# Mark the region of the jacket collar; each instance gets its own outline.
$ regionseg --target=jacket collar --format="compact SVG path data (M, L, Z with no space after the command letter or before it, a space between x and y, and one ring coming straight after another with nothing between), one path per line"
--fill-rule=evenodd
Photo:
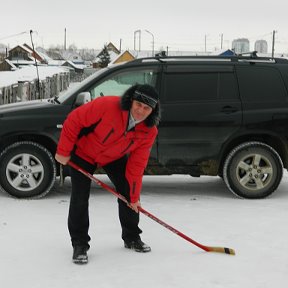
M142 131L147 132L151 129L145 124L145 121L143 121L135 125L135 131ZM122 118L123 122L125 125L125 129L127 129L129 122L130 111L124 110L122 110Z

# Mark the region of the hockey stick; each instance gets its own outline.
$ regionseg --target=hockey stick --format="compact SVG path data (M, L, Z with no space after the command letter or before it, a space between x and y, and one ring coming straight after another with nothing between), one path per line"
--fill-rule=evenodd
M223 247L218 247L206 246L199 243L184 234L163 221L158 218L140 206L138 209L142 213L161 225L177 235L181 237L191 243L207 252L215 252L224 253L232 255L236 255L234 249ZM69 165L76 170L80 172L86 176L106 190L110 192L120 199L128 205L129 205L128 201L127 200L124 196L117 192L108 185L98 179L91 174L86 171L73 162L69 161L68 164Z

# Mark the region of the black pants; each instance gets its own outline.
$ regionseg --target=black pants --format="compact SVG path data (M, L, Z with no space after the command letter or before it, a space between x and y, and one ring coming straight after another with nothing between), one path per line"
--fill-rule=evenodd
M90 241L90 237L88 233L89 227L89 200L91 184L91 180L80 172L70 167L72 190L70 202L68 221L68 227L73 247L79 245L90 247L88 243ZM141 230L138 226L139 222L139 214L130 209L124 202L118 199L118 203L119 217L122 229L122 238L124 241L128 241L140 239ZM125 173L127 160L127 156L125 156L103 167L103 168L114 185L117 192L121 194L130 202L129 184L125 177ZM82 168L92 174L95 170L95 166L75 155L73 155L71 160Z

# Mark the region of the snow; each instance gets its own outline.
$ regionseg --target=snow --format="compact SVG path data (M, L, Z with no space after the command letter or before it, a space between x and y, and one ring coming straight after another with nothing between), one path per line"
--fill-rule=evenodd
M1 279L1 287L10 288L15 287L28 288L89 288L132 287L145 288L149 287L164 288L177 287L218 288L246 288L285 287L288 277L287 219L288 183L286 171L279 189L270 197L262 200L245 200L236 198L226 187L219 177L209 177L193 178L186 175L160 176L145 176L142 197L142 207L199 243L210 246L232 247L236 252L235 256L219 253L208 253L179 237L144 215L141 215L140 226L143 230L142 239L152 247L152 252L145 254L138 253L125 249L121 240L116 198L93 183L90 201L90 234L92 238L88 264L83 266L72 264L72 251L66 225L71 185L69 177L65 181L65 186L60 188L57 183L51 193L41 200L17 200L0 192L0 227L1 259L0 263ZM108 178L104 175L95 175L101 180L109 184Z
M24 67L15 71L1 71L0 74L0 88L8 86L19 83L18 82L18 81L27 82L33 81L33 80L37 79L37 71L35 66L27 66L29 67ZM67 72L67 68L63 67L45 66L38 66L39 79L42 80L46 78L46 77L50 77L56 74Z

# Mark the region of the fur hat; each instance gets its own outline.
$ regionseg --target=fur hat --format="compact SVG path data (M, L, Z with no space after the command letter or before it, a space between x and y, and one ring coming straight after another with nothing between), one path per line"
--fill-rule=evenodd
M158 125L160 120L160 109L159 96L155 88L150 85L146 84L140 85L141 84L136 84L128 89L124 94L121 99L121 108L124 110L130 110L132 102L132 100L136 100L150 106L153 109L151 114L144 120L145 124L149 127L153 127L154 125Z

